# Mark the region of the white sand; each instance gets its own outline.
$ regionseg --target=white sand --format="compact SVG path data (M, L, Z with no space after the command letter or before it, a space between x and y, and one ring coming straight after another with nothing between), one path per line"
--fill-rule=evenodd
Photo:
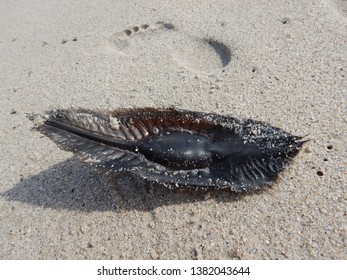
M1 103L0 168L1 172L0 197L0 259L185 259L196 258L203 259L346 259L347 216L346 211L346 144L347 119L346 112L347 26L346 1L144 1L58 1L10 1L0 0L0 85ZM115 178L111 187L103 176L95 173L58 148L47 138L31 130L32 124L26 117L27 112L41 113L57 106L65 108L71 106L106 109L137 106L174 106L187 109L220 113L264 121L297 135L308 135L312 140L271 188L256 194L237 197L230 193L197 194L151 190L146 200L141 196L143 184L137 190L130 178ZM147 29L128 36L122 30L145 24L150 25ZM213 40L220 43L213 49L207 42ZM120 200L115 188L129 201ZM173 24L162 28L157 21ZM318 176L316 171L322 171L324 176ZM149 212L147 205L155 208Z

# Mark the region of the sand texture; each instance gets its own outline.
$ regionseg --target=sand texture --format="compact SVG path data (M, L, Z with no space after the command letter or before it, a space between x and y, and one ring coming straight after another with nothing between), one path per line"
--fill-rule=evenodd
M346 241L347 229L346 160L347 134L347 77L347 3L341 0L287 1L207 1L118 0L86 1L0 0L0 92L1 98L0 143L0 259L347 259ZM136 180L130 176L106 177L90 169L32 128L33 124L27 117L27 113L42 113L56 107L67 108L72 106L93 109L113 109L127 107L175 107L197 111L213 112L264 121L296 135L307 135L311 140L272 186L263 191L247 195L238 195L228 192L202 193L182 190L172 191Z

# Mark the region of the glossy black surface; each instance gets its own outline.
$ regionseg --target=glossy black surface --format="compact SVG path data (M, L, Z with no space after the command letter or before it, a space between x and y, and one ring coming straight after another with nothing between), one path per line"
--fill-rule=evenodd
M145 108L143 109L123 109L111 112L100 112L81 109L57 110L49 112L39 130L55 142L61 149L73 152L76 157L95 168L107 171L130 171L145 179L158 182L169 186L174 185L178 186L183 185L207 188L229 188L235 191L249 191L260 187L274 180L283 169L297 153L304 142L298 137L265 123L252 120L239 120L230 116L173 109L161 109Z

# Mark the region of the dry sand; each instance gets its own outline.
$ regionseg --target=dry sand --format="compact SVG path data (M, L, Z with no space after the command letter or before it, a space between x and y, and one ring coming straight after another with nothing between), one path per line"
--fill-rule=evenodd
M347 259L346 175L347 119L346 113L347 25L346 1L156 1L67 1L10 1L0 0L1 107L0 164L1 172L0 195L0 259L309 259ZM243 196L236 196L227 192L219 193L170 192L153 186L146 189L144 184L122 176L109 181L59 149L47 138L31 130L32 124L26 117L27 112L41 113L57 106L65 108L70 106L106 109L137 106L174 106L186 109L229 114L238 117L262 120L297 135L308 135L312 139L289 167L271 187L262 192ZM139 25L139 31L135 28L129 36L123 30Z

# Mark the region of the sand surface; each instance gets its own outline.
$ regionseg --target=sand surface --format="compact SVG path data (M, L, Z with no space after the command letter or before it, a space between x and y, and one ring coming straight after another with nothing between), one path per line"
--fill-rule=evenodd
M42 1L10 1L0 0L0 92L1 98L0 143L0 259L322 259L346 259L347 212L346 177L347 117L346 113L347 25L346 1L164 1L160 0L140 1ZM201 193L165 190L134 181L131 177L107 178L91 170L36 131L31 130L32 126L25 113L42 113L51 108L72 106L96 109L152 106L157 107L174 106L185 109L219 113L264 121L297 135L308 135L311 140L273 186L256 194L237 196L229 192Z

